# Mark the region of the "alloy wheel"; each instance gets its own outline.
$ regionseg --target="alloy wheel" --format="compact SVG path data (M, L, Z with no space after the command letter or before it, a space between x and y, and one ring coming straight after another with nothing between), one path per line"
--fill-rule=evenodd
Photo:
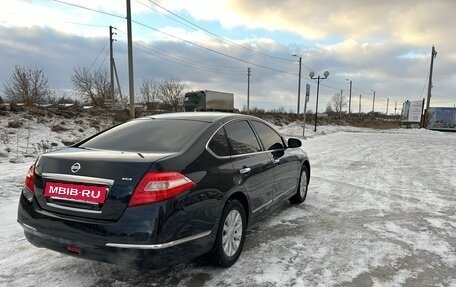
M300 189L300 193L301 197L305 197L305 196L307 192L307 174L305 170L301 173Z
M223 227L222 241L223 249L224 253L229 257L233 256L237 251L241 242L243 229L242 224L242 220L240 212L234 209L229 212L225 220Z

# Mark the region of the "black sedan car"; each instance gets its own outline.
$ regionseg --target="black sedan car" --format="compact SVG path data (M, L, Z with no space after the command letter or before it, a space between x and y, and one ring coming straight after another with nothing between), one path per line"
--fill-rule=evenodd
M208 259L217 265L227 267L236 262L243 248L247 226L260 215L279 202L289 199L293 204L305 201L310 175L310 166L306 154L300 149L301 141L293 138L286 140L265 121L252 116L225 113L195 112L157 115L136 119L114 127L84 140L72 146L41 155L27 173L18 208L18 222L23 228L27 240L38 247L43 247L78 257L131 266L157 268L206 254Z

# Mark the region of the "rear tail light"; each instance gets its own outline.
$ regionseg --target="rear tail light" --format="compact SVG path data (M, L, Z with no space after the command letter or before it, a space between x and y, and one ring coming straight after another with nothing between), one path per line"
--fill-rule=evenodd
M29 191L34 192L34 183L35 169L35 165L33 164L29 169L26 175L25 180L25 186Z
M148 172L143 177L135 189L128 206L134 206L143 205L165 200L177 195L190 189L195 186L195 183L191 180L178 172Z

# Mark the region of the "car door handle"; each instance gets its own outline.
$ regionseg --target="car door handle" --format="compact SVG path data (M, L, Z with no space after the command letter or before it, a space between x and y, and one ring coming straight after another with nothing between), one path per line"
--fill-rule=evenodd
M278 159L274 159L273 162L275 164L277 164L281 161Z
M245 174L250 172L251 170L252 169L247 167L245 168L240 169L240 174Z

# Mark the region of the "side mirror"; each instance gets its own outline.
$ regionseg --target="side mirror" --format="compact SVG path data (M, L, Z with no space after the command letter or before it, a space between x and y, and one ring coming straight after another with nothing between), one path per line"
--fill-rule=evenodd
M301 147L302 145L302 144L301 140L300 140L296 138L289 138L288 141L288 147L290 148L294 148Z

